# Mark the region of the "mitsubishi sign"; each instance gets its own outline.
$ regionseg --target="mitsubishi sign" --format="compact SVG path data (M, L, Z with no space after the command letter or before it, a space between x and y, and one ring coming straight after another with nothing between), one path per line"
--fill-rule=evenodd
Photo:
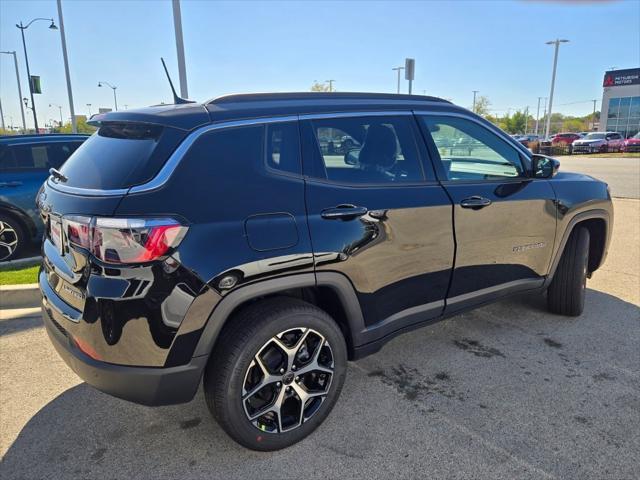
M608 71L605 74L603 83L603 87L612 87L632 85L636 85L640 84L640 67L631 69Z

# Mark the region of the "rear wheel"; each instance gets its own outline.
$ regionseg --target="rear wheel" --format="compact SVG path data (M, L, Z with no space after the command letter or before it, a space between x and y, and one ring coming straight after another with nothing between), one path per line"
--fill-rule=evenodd
M26 243L26 237L23 229L20 223L13 218L2 214L0 214L0 261L8 261L16 258Z
M590 236L588 228L579 227L574 229L565 248L547 293L548 307L551 312L563 315L578 316L583 312L586 287Z
M269 451L287 447L305 438L327 417L338 398L345 379L347 355L345 342L339 327L324 311L301 300L281 297L259 302L239 312L222 333L205 372L204 381L205 396L210 411L226 432L237 442L250 449Z

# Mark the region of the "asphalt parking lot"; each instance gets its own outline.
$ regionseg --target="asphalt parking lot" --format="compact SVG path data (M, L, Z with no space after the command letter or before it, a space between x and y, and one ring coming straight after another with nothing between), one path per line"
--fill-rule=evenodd
M0 473L2 479L163 478L412 478L592 478L633 479L640 470L640 277L640 200L615 200L616 218L612 247L605 266L589 281L585 313L577 319L547 314L542 296L512 298L396 338L378 354L350 364L345 389L331 416L310 438L289 449L274 453L255 453L239 447L211 420L201 393L188 405L149 409L112 398L85 385L59 360L37 317L0 321L0 451L3 458Z

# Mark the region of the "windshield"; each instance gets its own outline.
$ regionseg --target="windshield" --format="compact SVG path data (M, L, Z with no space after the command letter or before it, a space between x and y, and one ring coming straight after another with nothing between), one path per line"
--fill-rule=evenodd
M605 138L605 134L603 133L590 133L584 137L586 138L584 139L595 140L599 139L603 139Z
M640 139L640 132L636 133L633 137L630 138L636 139Z

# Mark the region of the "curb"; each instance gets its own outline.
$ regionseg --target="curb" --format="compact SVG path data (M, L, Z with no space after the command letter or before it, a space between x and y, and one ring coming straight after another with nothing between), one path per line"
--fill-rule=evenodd
M35 256L33 257L23 258L0 263L0 268L11 267L17 267L25 265L33 264L37 264L41 262L42 258L41 256Z
M37 283L32 284L0 286L0 309L34 308L40 306L42 297Z

